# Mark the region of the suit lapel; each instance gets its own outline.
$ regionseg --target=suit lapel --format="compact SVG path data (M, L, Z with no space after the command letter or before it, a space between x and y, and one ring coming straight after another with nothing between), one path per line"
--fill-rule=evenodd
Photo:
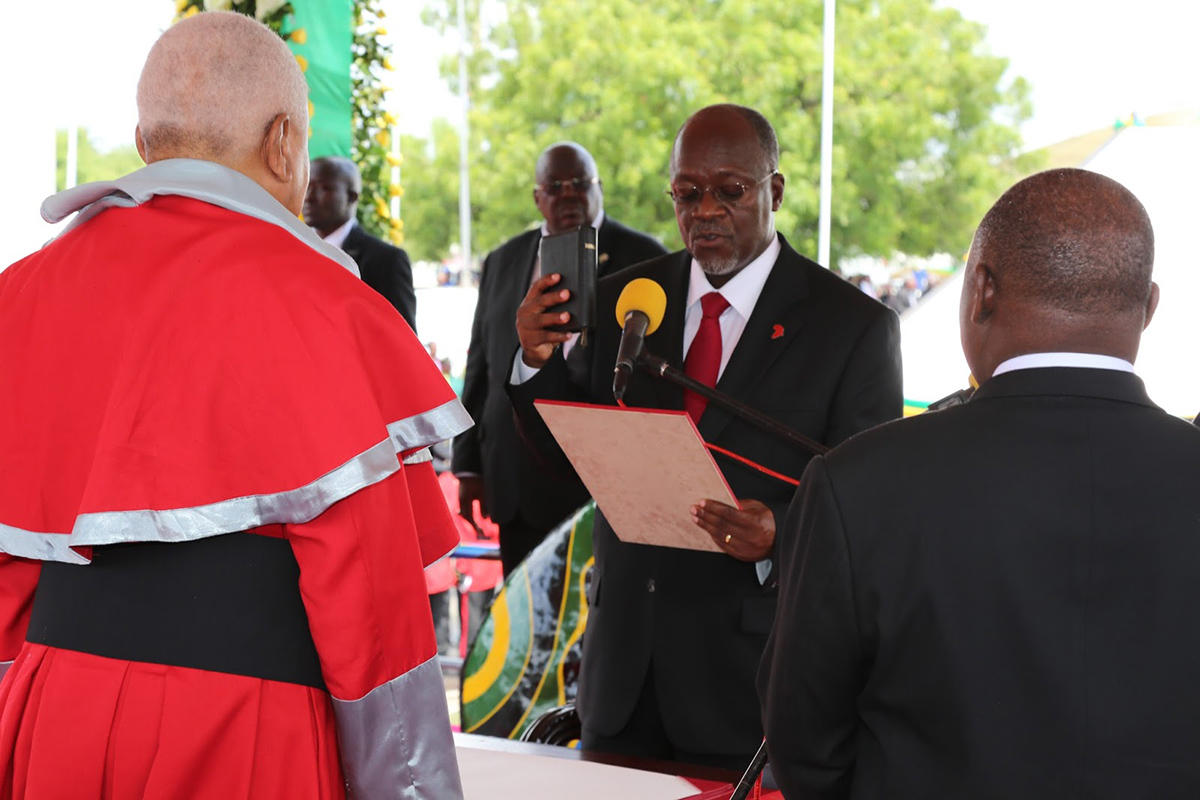
M526 239L516 253L511 271L511 279L506 280L508 284L505 288L510 301L504 305L504 313L511 319L515 320L516 311L530 288L532 281L533 270L537 255L541 237L540 230L536 229L527 233ZM513 331L515 341L515 325Z
M360 228L356 222L351 228L344 241L342 247L344 252L358 263L362 255L363 241L363 237Z
M605 214L605 218L597 233L597 278L608 275L611 271L608 266L611 256L613 233L614 228L609 217Z
M807 282L802 261L781 236L781 250L725 370L716 386L717 390L739 399L747 397L786 348L799 339L804 322L804 301L808 293ZM707 441L714 441L732 418L731 414L711 404L701 418L698 428Z

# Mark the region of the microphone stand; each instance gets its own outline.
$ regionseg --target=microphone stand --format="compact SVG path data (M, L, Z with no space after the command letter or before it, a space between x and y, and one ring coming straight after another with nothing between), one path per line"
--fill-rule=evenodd
M637 365L650 373L704 397L711 403L729 412L735 417L768 433L816 455L827 453L830 448L802 434L749 406L692 378L663 359L643 349L637 358Z
M636 358L636 364L647 372L703 396L711 403L729 412L737 418L787 442L819 456L831 449L749 406L692 378L643 347ZM729 800L746 800L768 761L767 747L764 739L731 795Z
M767 763L768 757L765 739L755 754L728 800L746 800Z

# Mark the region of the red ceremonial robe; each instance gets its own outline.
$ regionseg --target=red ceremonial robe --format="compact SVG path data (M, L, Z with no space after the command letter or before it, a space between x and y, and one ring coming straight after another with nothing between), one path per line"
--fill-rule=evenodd
M389 304L360 281L345 255L326 245L251 180L208 161L161 161L113 183L79 187L48 200L42 214L53 220L83 207L72 226L44 248L0 274L0 673L0 798L319 798L366 797L451 798L462 796L421 569L452 549L458 537L424 449L469 427L470 420L408 326ZM184 542L245 530L287 540L300 570L299 589L327 692L309 686L188 668L113 659L24 641L41 562L51 560L87 566L94 548L126 542Z

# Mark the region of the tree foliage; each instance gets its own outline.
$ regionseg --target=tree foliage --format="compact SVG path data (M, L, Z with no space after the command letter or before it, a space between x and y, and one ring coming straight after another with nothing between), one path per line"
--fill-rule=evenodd
M594 153L604 185L606 209L617 218L659 236L671 248L680 244L670 203L664 195L669 151L677 128L692 111L713 102L736 102L757 108L774 123L781 143L781 170L788 182L777 225L802 252L815 253L818 208L823 2L817 0L505 0L496 20L480 14L480 0L468 0L473 52L471 64L471 182L475 240L480 251L494 246L537 220L530 196L535 158L545 146L562 139L576 140ZM1003 85L1007 61L984 51L984 28L929 0L840 0L837 5L832 255L962 252L981 213L1018 171L1012 160L1019 145L1017 125L1030 114L1027 83L1020 79ZM444 31L453 29L455 0L433 0L426 7L425 22ZM448 61L443 72L454 87L456 65Z
M405 249L413 260L441 260L449 251L452 243L457 242L459 233L458 180L459 138L457 130L450 122L440 118L433 122L431 139L405 135L401 137L401 149L404 157L402 178L406 189L401 209L405 222Z
M134 145L128 144L101 151L92 141L87 128L79 128L78 133L77 166L76 184L113 180L140 169L144 164ZM68 130L57 130L56 135L56 188L60 191L66 187L66 168L68 145Z

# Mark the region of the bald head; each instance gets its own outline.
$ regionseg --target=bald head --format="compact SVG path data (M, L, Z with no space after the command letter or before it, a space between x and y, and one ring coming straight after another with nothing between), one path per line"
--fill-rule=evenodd
M962 300L964 350L976 349L976 357L993 368L1002 360L1025 353L1067 351L1099 353L1134 360L1140 336L1157 303L1157 288L1151 280L1154 252L1153 230L1144 206L1124 186L1100 174L1078 169L1057 169L1036 174L1011 187L986 214L977 231L967 267Z
M231 12L205 12L180 21L159 38L147 57L137 88L139 150L148 163L170 158L192 158L217 162L246 173L283 201L277 191L300 206L294 185L287 191L261 172L280 172L281 164L256 163L267 158L264 147L304 148L303 166L289 164L283 171L288 173L294 165L307 181L307 86L298 65L285 43L265 26L246 16ZM284 183L295 184L297 176L291 173ZM296 161L294 151L285 160Z
M573 142L559 142L543 150L536 163L534 201L546 222L548 232L555 234L594 222L602 207L602 190L595 162L591 154L582 146Z
M725 103L707 106L692 114L678 129L672 150L670 165L673 170L684 131L694 123L701 124L708 122L723 123L731 117L737 118L749 126L759 146L762 166L770 172L779 168L779 148L777 136L769 120L757 110L736 104Z

